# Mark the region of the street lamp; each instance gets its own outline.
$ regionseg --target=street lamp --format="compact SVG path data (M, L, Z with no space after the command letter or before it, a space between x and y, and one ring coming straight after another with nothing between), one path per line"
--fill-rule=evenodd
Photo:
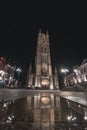
M61 72L67 74L65 73L69 72L69 70L64 68L65 69L61 69Z
M19 68L16 69L16 70L18 73L18 81L19 83L20 74L22 70Z
M70 71L69 70L65 68L64 68L60 70L62 71L61 72L65 74L65 79L64 80L65 86L67 86L66 77L66 73Z

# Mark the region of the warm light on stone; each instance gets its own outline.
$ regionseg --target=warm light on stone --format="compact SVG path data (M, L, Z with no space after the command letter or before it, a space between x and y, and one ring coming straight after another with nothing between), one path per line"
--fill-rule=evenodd
M41 98L41 102L45 105L47 105L49 102L49 98L45 96Z

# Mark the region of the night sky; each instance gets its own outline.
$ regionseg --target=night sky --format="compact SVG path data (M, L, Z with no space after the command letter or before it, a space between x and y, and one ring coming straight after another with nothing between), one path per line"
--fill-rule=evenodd
M34 62L35 52L36 54L37 36L40 28L42 32L46 32L48 30L50 37L50 42L52 61L52 65L56 64L59 70L62 67L66 67L71 69L72 67L76 65L80 65L83 60L87 58L87 52L86 54L87 48L86 49L87 39L87 30L85 33L86 26L84 25L85 17L85 6L84 9L83 9L79 7L79 5L77 9L77 2L73 7L72 3L57 3L57 1L51 2L53 1L36 1L36 2L32 0L32 2L20 1L9 1L8 4L8 15L6 21L6 26L4 22L3 25L8 28L7 30L3 29L1 33L0 44L0 56L4 56L8 60L15 63L15 64L19 66L25 71L28 69L28 65L32 62ZM83 23L81 23L81 20L83 20Z

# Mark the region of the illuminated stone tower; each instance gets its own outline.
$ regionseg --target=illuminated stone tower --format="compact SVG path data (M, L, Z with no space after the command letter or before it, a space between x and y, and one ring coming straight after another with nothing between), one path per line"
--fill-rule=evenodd
M47 31L45 35L45 33L41 33L41 32L40 30L38 35L37 42L37 48L36 52L35 65L35 71L36 71L33 75L32 72L32 68L30 64L30 67L28 75L29 78L28 79L27 86L32 88L33 86L34 88L37 87L41 89L59 89L58 79L57 70L58 69L55 69L55 73L53 76L52 71L52 67L50 53L49 35Z

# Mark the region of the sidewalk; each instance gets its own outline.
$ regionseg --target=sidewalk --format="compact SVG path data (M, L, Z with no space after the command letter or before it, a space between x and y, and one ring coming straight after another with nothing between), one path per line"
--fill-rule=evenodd
M67 87L62 89L62 91L69 91L82 92L87 92L87 86L70 86L72 87Z

